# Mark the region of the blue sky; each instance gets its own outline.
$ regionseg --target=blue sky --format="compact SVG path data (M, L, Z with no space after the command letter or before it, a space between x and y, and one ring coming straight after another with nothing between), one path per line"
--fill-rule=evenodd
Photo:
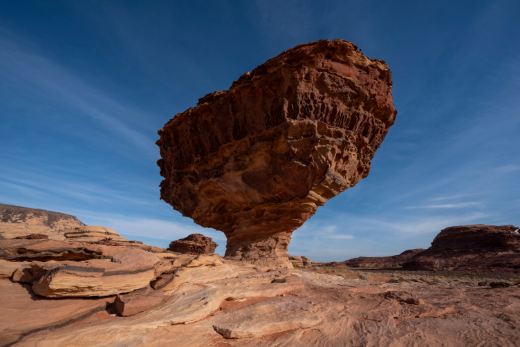
M0 18L0 202L73 214L86 224L111 227L126 237L162 246L196 231L216 239L221 255L225 250L225 237L221 232L199 227L159 199L157 131L177 113L195 105L198 98L216 90L228 89L239 76L294 45L326 38L352 40L368 57L386 60L393 73L395 107L399 112L395 123L375 157L369 177L328 202L303 227L295 231L288 251L319 261L338 261L357 256L393 255L412 248L427 248L436 234L444 227L468 224L520 224L520 1L509 1L111 1L3 1Z

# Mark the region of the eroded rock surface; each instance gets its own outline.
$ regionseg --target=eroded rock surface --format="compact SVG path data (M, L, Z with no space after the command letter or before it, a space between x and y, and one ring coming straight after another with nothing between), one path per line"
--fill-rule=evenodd
M223 231L227 238L226 258L267 265L292 266L287 257L287 249L292 233L314 214L319 206L368 175L372 158L384 139L398 112L393 108L391 73L384 61L366 58L353 43L342 40L321 40L290 49L240 77L229 90L212 93L200 99L197 106L177 115L160 130L158 143L162 159L157 161L164 179L161 184L161 198L183 214L202 226Z
M24 238L31 234L40 234L47 235L49 239L60 240L65 240L64 232L71 230L76 227L86 226L74 216L56 212L10 205L0 204L0 239L7 239Z
M404 269L423 270L453 270L477 272L501 272L520 273L520 235L517 227L510 225L505 226L483 225L462 226L450 227L442 230L434 239L431 247L417 255L408 262L403 264Z
M181 239L171 242L168 250L185 254L213 254L218 244L212 241L212 238L207 237L201 234L191 234L185 238Z

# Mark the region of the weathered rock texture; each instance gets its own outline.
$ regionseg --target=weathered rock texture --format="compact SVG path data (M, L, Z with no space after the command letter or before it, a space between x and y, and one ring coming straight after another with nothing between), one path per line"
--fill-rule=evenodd
M31 234L41 234L48 235L49 239L60 240L65 240L64 232L71 230L76 227L86 226L74 216L61 213L37 209L0 204L0 239L6 239L23 238Z
M434 239L431 247L417 255L408 262L403 264L403 268L407 269L422 270L453 270L477 272L513 272L520 273L520 235L517 231L518 227L510 225L504 226L481 225L462 226L450 227L442 230Z
M129 242L129 240L120 236L118 233L111 229L101 226L83 226L81 227L77 227L73 230L68 232L64 234L67 241L84 242L101 242L107 240L119 243L124 242Z
M314 214L319 206L368 175L372 158L384 139L398 112L393 108L391 73L384 61L366 58L353 43L342 40L321 40L290 49L240 77L228 90L211 93L200 99L197 106L177 115L159 131L160 138L157 142L162 158L158 162L163 180L161 184L161 198L183 214L202 226L223 231L227 238L226 258L252 262L291 266L287 258L287 249L292 233Z
M218 244L212 241L212 238L207 237L201 234L192 234L188 236L188 237L171 242L168 250L185 254L213 254Z
M407 250L398 255L385 257L359 257L348 260L344 262L337 262L326 264L332 266L346 266L356 268L384 268L401 267L404 263L409 261L418 254L424 251L424 249L414 249L412 250Z

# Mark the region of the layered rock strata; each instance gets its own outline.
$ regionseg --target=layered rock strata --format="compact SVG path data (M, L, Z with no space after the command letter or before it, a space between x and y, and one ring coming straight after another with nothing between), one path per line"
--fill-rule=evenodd
M77 227L73 230L65 233L64 235L67 241L78 242L101 242L106 240L118 243L129 242L129 240L120 236L118 233L111 229L101 226L84 226L80 227Z
M5 239L24 238L31 234L40 234L47 235L49 239L60 240L65 240L64 232L71 230L76 227L86 226L74 216L56 212L10 205L0 204L0 239Z
M353 43L342 40L321 40L290 49L240 77L228 90L211 93L200 99L196 107L178 114L159 131L160 138L157 142L162 158L158 162L163 180L161 184L161 198L185 216L192 218L197 224L223 231L227 238L226 258L268 265L291 266L287 258L287 249L293 232L314 214L319 206L368 175L372 158L384 139L396 116L391 93L392 86L390 70L384 61L366 58Z
M485 225L469 225L445 228L436 236L432 243L431 247L417 255L409 261L403 264L403 268L413 270L453 270L477 272L513 272L520 273L520 235L517 227L510 225L503 226Z
M424 251L424 249L414 249L410 250L407 250L398 255L385 257L359 257L350 259L343 262L337 262L326 264L332 266L345 266L355 268L374 268L372 269L380 268L392 268L401 267L405 263L409 261L413 258L418 254Z
M212 238L207 237L201 234L191 234L185 238L181 239L171 242L168 249L171 251L177 252L185 254L213 254L218 244L212 241Z

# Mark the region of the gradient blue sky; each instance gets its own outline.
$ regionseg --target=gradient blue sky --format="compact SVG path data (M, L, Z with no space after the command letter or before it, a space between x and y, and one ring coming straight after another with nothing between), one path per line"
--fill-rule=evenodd
M295 45L325 38L352 40L368 57L386 60L393 73L395 107L399 111L396 122L373 160L370 176L326 204L303 227L294 232L289 252L319 261L345 260L351 257L393 255L412 248L427 248L438 231L447 226L479 223L520 225L520 1L507 1L109 1L3 1L0 10L0 202L73 214L88 225L103 225L114 229L124 236L162 246L189 233L201 232L216 239L221 255L225 250L225 237L221 232L199 227L159 199L157 130L177 113L195 105L198 98L216 90L228 89L234 80L270 58Z

